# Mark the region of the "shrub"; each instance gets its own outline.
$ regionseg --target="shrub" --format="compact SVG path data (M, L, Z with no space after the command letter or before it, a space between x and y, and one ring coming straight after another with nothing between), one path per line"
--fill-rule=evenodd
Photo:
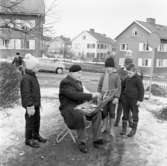
M151 93L156 96L162 96L163 97L167 96L167 92L163 87L162 89L159 85L155 84L152 84L151 89ZM147 92L149 90L149 86L146 90Z
M4 62L2 63L0 63L0 107L6 108L7 107L12 107L18 101L19 97L19 90L20 74L17 70L15 66L10 64L11 63Z
M163 120L167 120L167 107L163 107L165 108L161 108L163 109L159 112L158 117L159 119Z

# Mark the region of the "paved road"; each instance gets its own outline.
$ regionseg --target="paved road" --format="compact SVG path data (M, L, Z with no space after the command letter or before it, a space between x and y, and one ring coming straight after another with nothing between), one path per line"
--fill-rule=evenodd
M38 73L39 82L42 88L43 87L59 87L59 85L60 81L69 73L60 74L50 73ZM88 88L88 90L92 91L96 91L99 79L101 74L99 73L83 72L82 81L84 85Z

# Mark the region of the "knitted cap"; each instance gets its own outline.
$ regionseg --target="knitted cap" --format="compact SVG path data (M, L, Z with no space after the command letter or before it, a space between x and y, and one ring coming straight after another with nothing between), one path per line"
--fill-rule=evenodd
M129 71L133 71L133 72L137 71L137 70L134 64L132 63L128 65L127 70Z
M69 69L69 72L77 72L82 70L81 66L76 64L72 65Z
M24 60L26 68L31 70L38 65L39 62L38 59L30 54L26 54Z
M133 62L132 58L126 58L124 62L125 65L128 65L133 63Z
M112 57L110 57L106 59L105 62L105 67L115 67L115 65L114 58Z

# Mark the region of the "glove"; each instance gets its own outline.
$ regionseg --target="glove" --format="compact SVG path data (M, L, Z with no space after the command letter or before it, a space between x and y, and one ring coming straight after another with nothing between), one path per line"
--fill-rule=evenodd
M114 98L112 102L114 104L118 104L118 98Z
M30 106L32 107L27 107L27 112L29 116L29 117L34 115L35 113L35 111L34 106Z
M137 104L135 105L140 106L142 102L141 101L137 101Z

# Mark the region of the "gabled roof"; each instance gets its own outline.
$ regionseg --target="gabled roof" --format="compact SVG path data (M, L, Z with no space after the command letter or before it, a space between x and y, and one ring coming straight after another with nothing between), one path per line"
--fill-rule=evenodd
M167 26L163 25L155 24L151 24L147 22L141 21L136 21L148 29L152 32L154 32L158 34L161 40L162 39L167 39Z
M131 24L123 31L114 39L116 39L120 36L129 28L134 24L137 24L139 26L148 33L150 34L154 32L155 33L159 35L160 39L167 39L167 26L157 24L153 24L148 22L140 21L136 20L138 21L131 22L133 23Z
M94 31L91 30L87 31L87 32L97 40L100 42L111 43L111 44L114 43L114 40L108 37L104 34L98 33Z
M15 14L32 15L40 15L44 16L45 14L45 7L44 0L0 0L0 13L3 14Z

